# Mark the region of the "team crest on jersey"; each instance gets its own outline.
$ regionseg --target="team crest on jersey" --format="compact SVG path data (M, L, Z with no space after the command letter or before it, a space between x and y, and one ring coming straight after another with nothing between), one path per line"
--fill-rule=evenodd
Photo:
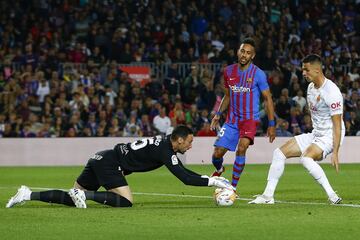
M316 100L318 103L321 99L319 94L316 99Z
M245 81L248 83L252 83L253 79L254 78L249 78Z
M173 165L177 165L178 163L178 159L176 155L172 155L172 158L171 156L172 163Z

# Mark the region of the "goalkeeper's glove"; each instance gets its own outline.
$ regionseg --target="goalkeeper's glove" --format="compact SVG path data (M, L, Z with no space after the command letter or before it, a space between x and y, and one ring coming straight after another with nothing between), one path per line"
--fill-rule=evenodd
M210 177L209 179L208 186L214 186L219 188L223 188L232 189L232 187L230 183L226 178L222 177Z

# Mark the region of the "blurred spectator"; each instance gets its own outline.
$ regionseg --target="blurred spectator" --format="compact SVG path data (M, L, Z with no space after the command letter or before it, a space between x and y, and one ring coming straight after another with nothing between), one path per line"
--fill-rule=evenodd
M289 122L283 119L279 119L278 117L276 127L276 136L281 137L289 137L294 136L288 130L289 126Z
M135 115L131 115L129 120L126 125L124 129L123 136L126 137L138 137L143 136L143 134L139 125L137 122Z
M198 131L196 136L204 137L205 136L217 136L216 132L210 129L210 123L208 122L204 122L200 130Z
M166 109L165 107L161 107L159 115L155 116L153 120L154 127L156 128L158 132L162 134L166 134L168 130L171 126L171 122L170 118L166 115Z
M169 112L169 116L172 121L176 124L175 126L187 123L185 121L185 111L184 113L182 102L179 100L178 99L175 103L174 108Z
M306 104L306 100L303 96L303 92L302 90L298 90L296 96L291 99L300 107L300 111L302 112Z

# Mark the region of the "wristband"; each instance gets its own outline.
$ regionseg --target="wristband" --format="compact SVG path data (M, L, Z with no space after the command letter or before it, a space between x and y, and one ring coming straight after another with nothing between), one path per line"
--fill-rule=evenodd
M222 112L218 111L215 113L215 115L220 116L222 115Z
M268 123L268 127L274 127L275 125L275 120L269 120Z

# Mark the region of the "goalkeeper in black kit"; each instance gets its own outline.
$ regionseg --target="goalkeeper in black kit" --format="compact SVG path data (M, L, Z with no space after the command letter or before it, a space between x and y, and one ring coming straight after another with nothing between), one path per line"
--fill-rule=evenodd
M184 153L192 147L193 137L193 133L191 129L185 126L179 126L174 129L171 135L165 137L157 136L150 138L141 139L131 143L115 145L114 149L107 150L98 152L90 158L82 172L75 182L74 187L67 192L60 190L53 190L37 192L32 192L27 186L21 186L16 195L9 200L6 206L8 208L25 201L31 200L62 204L79 208L87 208L86 200L91 200L99 203L116 207L131 207L133 203L133 199L131 191L127 183L125 176L134 172L147 172L158 168L164 165L168 168L170 172L187 185L198 186L214 186L220 188L227 188L231 189L231 186L225 178L219 177L209 177L200 175L184 167L175 153ZM108 191L97 191L102 186Z

